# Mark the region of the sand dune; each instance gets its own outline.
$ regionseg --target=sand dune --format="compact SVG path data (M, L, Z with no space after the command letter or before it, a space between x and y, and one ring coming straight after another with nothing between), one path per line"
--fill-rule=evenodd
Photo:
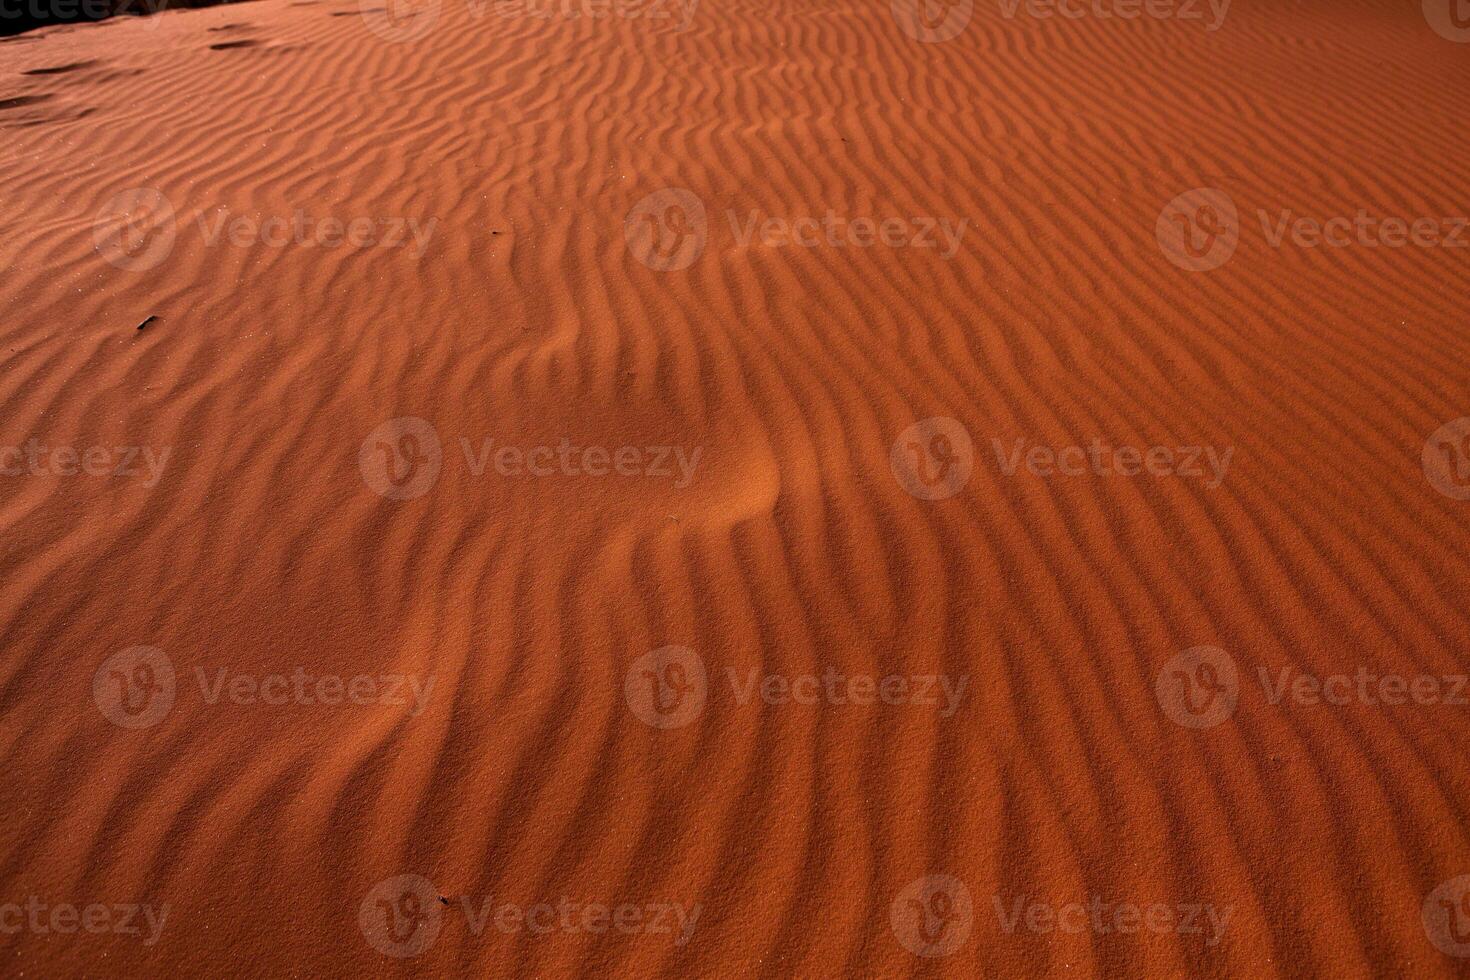
M0 762L0 960L7 975L972 976L1457 976L1470 964L1470 709L1453 697L1469 666L1470 364L1466 125L1470 49L1415 4L1236 1L1223 19L1050 17L998 3L422 3L257 2L35 31L0 46L0 126L8 205L0 214L0 469Z

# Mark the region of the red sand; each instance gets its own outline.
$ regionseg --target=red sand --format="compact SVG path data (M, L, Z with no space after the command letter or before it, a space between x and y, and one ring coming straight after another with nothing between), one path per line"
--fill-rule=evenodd
M424 2L410 19L345 2L259 2L43 31L1 44L2 268L0 550L0 972L10 976L1456 976L1470 972L1470 710L1451 696L1468 669L1470 416L1469 252L1443 240L1470 205L1470 48L1433 29L1416 2L1236 2L1216 31L1205 20L1037 17L1025 8L709 0L661 18ZM1375 248L1351 218L1428 218L1441 240ZM1338 245L1314 244L1290 222L1337 218Z

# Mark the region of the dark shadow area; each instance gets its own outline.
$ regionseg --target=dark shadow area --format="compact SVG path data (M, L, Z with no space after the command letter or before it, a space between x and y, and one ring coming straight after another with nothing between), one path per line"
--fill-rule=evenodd
M0 0L0 37L12 36L42 27L66 24L75 24L99 21L118 16L147 16L169 9L191 9L219 5L223 3L241 3L249 0Z

